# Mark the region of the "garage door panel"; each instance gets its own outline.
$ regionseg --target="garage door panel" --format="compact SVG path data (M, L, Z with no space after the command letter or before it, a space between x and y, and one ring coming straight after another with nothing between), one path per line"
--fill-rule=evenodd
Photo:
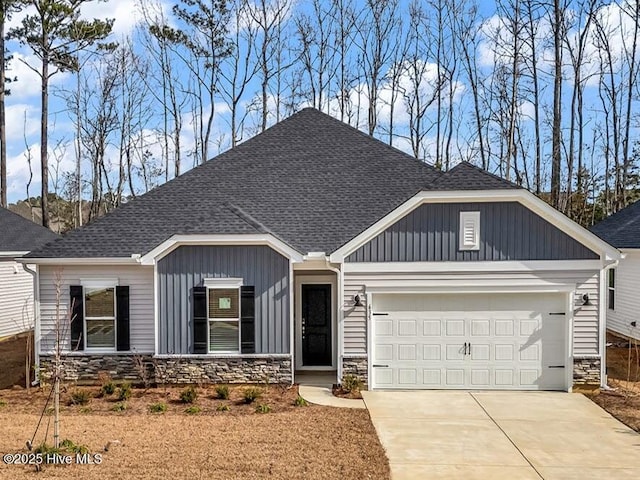
M381 315L373 315L373 363L383 365L373 369L373 388L538 389L566 389L566 373L563 367L566 359L566 316L556 314L562 311L566 302L563 295L504 294L424 295L389 294L385 295L374 295L373 310ZM388 306L394 306L399 310L395 311Z

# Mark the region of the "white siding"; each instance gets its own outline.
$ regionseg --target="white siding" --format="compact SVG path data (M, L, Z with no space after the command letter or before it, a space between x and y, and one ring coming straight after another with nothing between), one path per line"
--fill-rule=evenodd
M33 300L34 284L33 276L24 270L22 265L12 260L0 260L0 337L11 335L28 330L33 327L34 322L33 307Z
M627 253L626 257L622 259L616 269L615 310L609 310L607 304L607 328L613 331L629 337L640 339L640 252L635 253ZM631 327L632 320L638 322L638 327ZM608 293L608 287L604 290Z
M153 267L141 266L47 266L39 266L40 289L41 339L40 352L50 351L55 343L56 307L56 278L60 278L60 311L59 318L68 323L69 285L80 285L80 279L118 278L120 286L130 286L130 349L139 353L152 353L155 347L154 336L154 320ZM61 329L65 334L66 345L68 348L69 327Z
M461 280L499 279L513 286L520 285L525 286L532 281L542 281L551 284L575 284L576 288L574 305L573 354L578 355L599 355L599 324L598 319L599 285L599 271L559 271L558 272L524 273L498 273L471 275L457 274L438 274L402 273L387 274L375 273L344 273L344 280L344 323L344 355L364 354L367 350L367 334L366 307L353 307L353 296L358 292L366 304L366 287L382 287L397 286L399 292L402 287L409 287L413 281L423 286L446 287L447 283L452 285ZM588 292L591 305L584 306L582 296Z

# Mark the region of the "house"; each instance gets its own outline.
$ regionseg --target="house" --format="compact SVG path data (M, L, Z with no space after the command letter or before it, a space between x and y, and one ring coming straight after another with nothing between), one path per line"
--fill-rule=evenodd
M15 259L44 244L57 238L56 234L45 228L32 222L5 208L0 207L0 338L14 335L33 328L34 322L33 300L34 292L34 277L19 263Z
M640 299L637 295L636 289L640 286L640 200L595 225L591 231L610 244L618 248L623 253L623 258L615 268L609 269L606 276L606 327L610 331L628 338L640 339Z
M117 378L135 378L142 370L168 382L293 382L298 372L317 370L333 371L338 381L345 374L359 375L372 389L422 388L570 390L575 385L600 385L604 351L603 296L605 268L618 260L620 252L525 190L464 162L445 174L314 109L305 109L240 145L31 254L24 260L36 264L39 277L37 339L40 368L50 369L58 324L64 326L64 369L69 380L90 381L103 369Z

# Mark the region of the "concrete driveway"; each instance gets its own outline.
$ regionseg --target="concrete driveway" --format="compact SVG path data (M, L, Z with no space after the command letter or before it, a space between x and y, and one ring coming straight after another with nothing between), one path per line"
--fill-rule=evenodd
M403 392L363 392L364 399L379 437L389 457L393 480L408 479L547 479L636 479L640 477L640 436L582 395L556 392L482 392L407 391Z

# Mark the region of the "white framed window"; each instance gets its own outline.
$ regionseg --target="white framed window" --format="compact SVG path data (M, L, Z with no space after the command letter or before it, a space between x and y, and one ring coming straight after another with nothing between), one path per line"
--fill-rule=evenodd
M616 271L615 267L608 270L608 300L607 298L608 309L615 310L615 291Z
M462 211L460 215L459 250L463 250L467 251L472 250L479 250L480 246L480 212L476 212Z
M208 348L209 353L240 353L240 314L241 288L242 279L224 279L224 282L217 279L211 279L204 282L207 287Z
M115 286L109 286L83 285L84 324L86 344L86 349L107 350L116 350L116 290Z

